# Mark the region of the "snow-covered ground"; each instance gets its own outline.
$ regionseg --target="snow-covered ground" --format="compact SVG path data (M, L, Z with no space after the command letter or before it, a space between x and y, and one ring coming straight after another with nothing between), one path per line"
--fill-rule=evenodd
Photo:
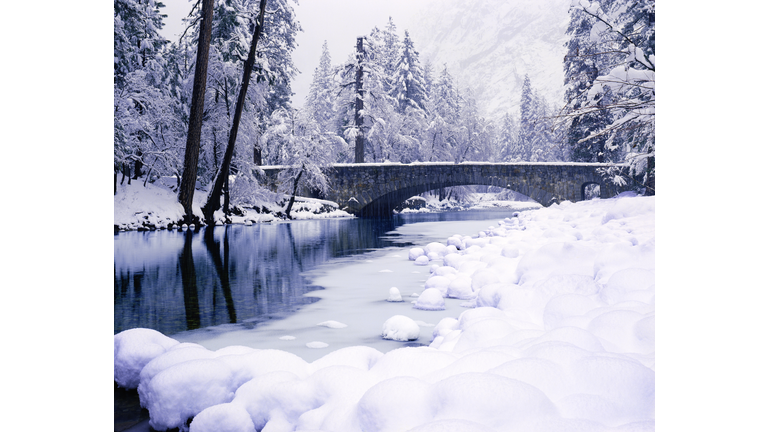
M424 196L413 197L408 200L417 205L416 201L420 201L421 206L417 208L405 208L399 213L424 213L459 210L472 210L501 208L517 210L527 210L541 208L542 206L538 203L521 194L513 193L507 190L508 194L502 193L473 193L468 196L466 200L460 202L456 199L448 198L441 200L436 196L428 194Z
M177 194L173 190L177 180L169 178L162 178L153 183L144 184L144 179L140 178L128 184L127 180L117 186L117 191L114 197L114 224L116 229L125 230L148 229L167 229L182 219L184 215L183 207L178 203ZM271 194L273 199L267 199L249 207L241 208L243 214L230 216L229 223L249 224L275 221L278 215L285 211L285 206L280 204L288 199L283 195ZM339 209L337 204L329 201L297 197L290 215L295 219L325 218L332 217L351 217L352 215ZM207 197L206 190L197 190L193 197L193 213L202 219L203 215L201 209ZM218 223L226 222L225 216L220 209L214 216Z
M194 342L176 340L149 329L130 329L114 336L115 381L122 387L137 388L155 429L182 427L192 417L191 431L510 431L655 431L655 198L625 195L614 199L562 204L517 214L473 235L455 234L444 240L409 249L387 250L386 255L350 265L341 271L357 282L358 289L344 288L340 282L320 281L327 289L312 294L322 297L305 311L303 329L288 320L251 340L247 334L213 333ZM372 341L350 347L348 340Z

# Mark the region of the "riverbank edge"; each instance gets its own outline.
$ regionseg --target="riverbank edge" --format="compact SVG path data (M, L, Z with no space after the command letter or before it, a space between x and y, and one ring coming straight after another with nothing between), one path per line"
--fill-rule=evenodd
M196 229L207 225L203 221L201 208L207 196L207 191L203 188L197 188L193 201L193 223L188 226L184 222L184 211L177 198L172 182L157 181L153 183L145 183L141 177L129 183L117 185L114 196L114 233L130 231L146 231ZM232 225L236 224L247 225L297 220L356 217L340 208L336 202L313 198L296 196L290 218L285 212L290 197L284 194L270 193L248 205L231 205L229 215L220 209L214 214L215 226ZM492 207L500 208L506 207L515 208L511 203L520 204L520 201L478 199L473 202L459 202L449 199L441 200L414 197L399 205L394 211L397 213L458 211Z

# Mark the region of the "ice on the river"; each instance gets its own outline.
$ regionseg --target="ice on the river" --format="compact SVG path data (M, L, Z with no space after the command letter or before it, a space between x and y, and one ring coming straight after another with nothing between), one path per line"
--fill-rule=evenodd
M302 318L286 318L250 330L193 333L180 342L148 329L131 330L115 335L115 379L122 387L138 386L142 404L150 411L150 425L156 429L181 428L193 417L189 430L198 432L227 430L400 431L566 431L655 431L655 198L626 195L617 198L555 205L533 211L526 211L467 234L453 235L442 245L425 244L421 255L408 259L382 256L349 264L331 277L323 275L312 281L326 289L310 294L321 299L301 310ZM444 311L414 309L409 302L386 302L381 293L393 286L420 293L416 302L445 302ZM423 258L436 266L428 275L411 273L413 262ZM382 334L417 336L417 342L384 341ZM399 232L445 229L426 224L400 227ZM349 326L342 330L315 323L342 322ZM322 340L325 348L308 348L309 344ZM280 340L286 333L296 337L295 341ZM430 252L439 258L429 261Z
M328 320L317 324L317 325L334 329L339 329L348 327L348 325L337 321L332 320Z

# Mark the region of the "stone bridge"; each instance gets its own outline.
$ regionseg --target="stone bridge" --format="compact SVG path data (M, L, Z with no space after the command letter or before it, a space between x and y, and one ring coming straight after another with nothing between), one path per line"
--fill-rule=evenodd
M609 198L625 190L605 181L598 170L613 166L624 166L594 163L554 163L542 162L498 163L466 162L459 164L447 163L415 163L411 164L389 163L335 164L327 170L330 185L328 193L323 196L301 189L299 195L325 199L336 202L340 208L361 217L381 217L390 215L396 206L411 197L428 191L445 187L467 185L485 185L506 188L524 194L544 206L568 200L573 202L585 199L585 190L588 185L595 184L600 185L600 198ZM266 186L276 192L278 187L278 173L286 167L264 166Z

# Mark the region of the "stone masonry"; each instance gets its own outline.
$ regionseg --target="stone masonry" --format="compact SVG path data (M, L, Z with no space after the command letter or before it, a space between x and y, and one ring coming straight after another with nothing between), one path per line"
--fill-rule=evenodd
M451 163L377 164L335 164L327 173L330 183L329 191L324 197L307 191L300 191L300 195L324 199L336 202L340 208L359 216L374 217L391 215L394 207L412 196L443 187L466 185L489 185L510 189L528 196L545 206L568 200L574 202L584 199L586 185L599 184L601 198L608 198L628 189L606 182L597 170L612 165L593 163L488 163L477 162L456 164ZM265 183L273 191L277 190L277 174L284 168L275 166L270 167L264 166Z

